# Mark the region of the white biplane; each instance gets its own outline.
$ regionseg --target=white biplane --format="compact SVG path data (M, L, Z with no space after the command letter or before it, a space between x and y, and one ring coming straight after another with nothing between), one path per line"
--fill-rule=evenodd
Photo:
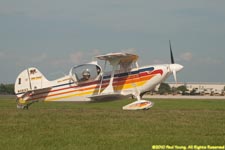
M176 82L176 72L180 71L183 67L183 65L175 64L170 43L171 64L156 65L150 66L139 67L137 62L138 56L134 54L126 53L111 53L104 55L96 56L97 59L105 61L103 69L96 61L76 66L72 68L67 76L51 81L47 80L41 72L36 67L29 68L21 72L17 78L15 84L15 93L17 97L17 108L28 109L28 106L37 101L95 101L106 100L121 99L127 97L136 97L136 101L123 107L124 110L134 110L147 109L153 106L154 104L150 101L140 99L142 94L152 89L157 85L164 81L169 75L173 74ZM108 62L112 68L110 72L106 72L106 66Z

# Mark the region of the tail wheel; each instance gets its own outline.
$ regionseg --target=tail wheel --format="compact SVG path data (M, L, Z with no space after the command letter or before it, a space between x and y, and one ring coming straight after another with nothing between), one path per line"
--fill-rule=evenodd
M23 98L19 98L18 100L17 98L17 108L20 109L28 109L28 103L26 103L26 102Z

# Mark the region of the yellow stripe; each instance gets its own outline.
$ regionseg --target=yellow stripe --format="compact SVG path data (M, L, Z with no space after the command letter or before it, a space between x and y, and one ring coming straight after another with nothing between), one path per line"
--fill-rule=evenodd
M40 77L32 77L31 80L38 80L42 79L42 76L38 76Z
M94 93L92 92L84 92L81 94L73 94L65 96L54 98L47 99L44 101L54 101L62 99L71 98L72 97L79 96L90 95Z
M135 88L134 85L131 84L135 84L136 87L139 87L145 84L146 82L147 81L142 81L140 82L135 82L137 83L133 82L135 83L126 84L114 87L114 89L118 91L123 90L130 89L131 88Z

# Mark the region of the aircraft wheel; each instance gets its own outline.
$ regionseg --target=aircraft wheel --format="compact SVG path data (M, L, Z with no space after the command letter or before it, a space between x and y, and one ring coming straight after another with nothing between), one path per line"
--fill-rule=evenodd
M28 105L25 105L23 108L23 109L28 110Z

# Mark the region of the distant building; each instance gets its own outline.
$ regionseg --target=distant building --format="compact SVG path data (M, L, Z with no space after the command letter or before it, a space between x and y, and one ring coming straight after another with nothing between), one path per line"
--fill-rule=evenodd
M180 86L181 86L185 85L188 90L186 94L190 94L191 92L196 94L203 95L224 95L224 91L225 83L200 83L194 82L191 82L187 83L168 83L172 89L174 87L176 88ZM159 86L157 86L155 90L158 91Z
M192 82L188 83L177 83L179 84L174 83L170 83L168 84L172 87L178 87L182 85L185 85L187 87L188 91L189 92L193 91L193 89L196 94L205 95L222 95L224 91L224 89L225 83L197 83Z

